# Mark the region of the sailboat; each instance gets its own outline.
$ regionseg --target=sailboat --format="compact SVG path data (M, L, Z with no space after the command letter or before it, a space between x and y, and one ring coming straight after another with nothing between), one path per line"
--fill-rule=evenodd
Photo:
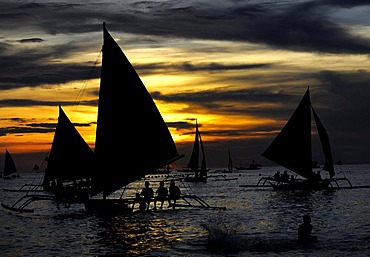
M67 116L59 104L59 115L50 152L48 156L44 160L47 164L41 186L44 190L40 190L40 185L27 185L26 194L16 201L13 205L1 204L4 208L12 211L21 212L33 212L33 209L27 209L27 206L36 201L47 200L56 201L58 206L61 203L67 204L82 203L88 199L89 182L93 176L95 168L95 158L92 150L79 133Z
M128 207L128 203L125 199L109 197L111 194L133 182L183 157L178 151L169 130L153 100L139 76L119 46L110 34L103 22L103 35L102 62L95 145L96 171L91 181L91 198L85 202L85 210L93 212L129 212L133 209Z
M228 167L227 171L225 168L222 172L223 173L232 173L234 168L233 165L233 163L230 149L228 149Z
M67 116L59 104L59 116L50 152L48 158L46 158L47 164L43 181L43 186L47 189L51 186L51 182L71 182L83 180L88 180L92 178L95 165L94 152L82 137Z
M195 136L193 145L192 152L188 165L188 170L194 173L194 175L193 176L187 175L185 179L186 182L205 182L207 179L207 174L208 170L206 164L206 160L203 142L199 131L199 127L196 119L196 125ZM201 164L199 167L199 162L201 159Z
M8 179L12 177L11 176L9 176L13 174L13 177L17 177L14 174L14 173L18 172L17 171L15 163L10 153L6 148L5 150L5 159L4 164L3 177L4 179Z
M297 108L286 124L269 146L261 155L266 158L278 164L303 177L303 180L295 180L291 182L287 181L277 181L273 186L274 189L324 189L328 188L335 174L332 155L328 133L320 120L311 103L309 86L304 95ZM325 159L325 163L322 169L329 173L329 178L325 179L317 176L318 174L313 172L312 167L311 124L311 109L313 114L323 153Z
M255 163L255 160L251 160L253 161L250 163L248 167L239 166L235 167L237 170L260 170L262 167L263 166L259 163Z

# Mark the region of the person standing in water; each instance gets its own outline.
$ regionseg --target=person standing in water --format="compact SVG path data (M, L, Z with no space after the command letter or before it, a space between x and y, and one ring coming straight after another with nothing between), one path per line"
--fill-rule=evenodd
M298 233L298 242L301 243L308 243L317 242L317 236L312 236L311 234L313 227L311 223L311 218L309 214L307 214L303 216L303 222L300 226L299 224Z

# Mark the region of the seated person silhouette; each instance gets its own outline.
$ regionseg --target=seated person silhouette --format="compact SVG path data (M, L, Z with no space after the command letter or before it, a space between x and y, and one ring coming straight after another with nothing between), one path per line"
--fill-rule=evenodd
M168 200L169 206L170 208L172 205L173 210L175 210L176 202L180 197L181 193L181 191L177 185L174 184L176 183L172 180L170 183L169 192ZM171 199L174 202L172 203L171 204Z
M152 200L154 193L153 189L151 188L150 187L150 183L149 181L145 181L145 187L142 189L141 194L144 198L145 201L147 205L146 209L149 210L150 204L150 203Z
M300 226L299 224L298 233L298 242L307 244L308 243L317 242L317 236L312 236L311 234L313 226L312 227L311 220L309 214L307 214L303 216L303 221L304 221Z
M165 186L164 188L164 181L160 181L160 185L156 191L157 195L154 201L154 210L156 210L156 202L159 201L161 202L161 204L160 208L162 208L165 200L167 199L168 194L168 190Z

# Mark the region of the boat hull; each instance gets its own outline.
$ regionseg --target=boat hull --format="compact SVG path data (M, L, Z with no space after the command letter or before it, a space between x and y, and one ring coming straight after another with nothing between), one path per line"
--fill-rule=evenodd
M297 181L293 183L279 183L272 185L273 189L276 190L321 190L332 189L331 185L330 184L330 180L323 180L319 182L314 182L306 180L302 181Z
M184 181L187 182L205 182L207 181L207 177L200 177L189 176L185 177Z
M134 211L133 210L129 205L126 200L120 199L90 199L86 201L85 200L84 204L86 212L90 213L106 215L116 215L132 213Z

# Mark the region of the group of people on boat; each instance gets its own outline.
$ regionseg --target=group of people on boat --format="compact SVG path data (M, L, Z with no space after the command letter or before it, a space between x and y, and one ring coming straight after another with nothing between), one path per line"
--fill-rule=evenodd
M150 186L150 181L145 181L145 185L140 194L138 192L136 195L136 200L139 204L139 209L142 211L149 210L151 202L154 202L153 210L157 210L157 201L161 202L160 208L163 208L164 203L167 199L168 203L168 206L174 208L175 210L176 202L181 196L181 189L174 183L176 182L172 180L168 189L165 186L164 181L160 181L160 184L156 191L156 196L154 196L154 190Z
M286 169L283 173L282 175L279 170L274 174L274 180L277 182L294 183L295 181L295 177L293 175L289 176Z
M274 180L279 183L294 183L296 180L294 176L295 175L288 175L287 170L286 170L281 174L279 170L274 174ZM312 176L310 177L309 181L314 182L318 182L322 181L322 177L321 176L320 171L315 172L317 173L312 172Z
M88 199L88 185L89 181L85 181L81 180L77 183L77 181L73 181L72 184L66 184L64 185L62 181L58 180L52 180L49 185L44 185L45 190L47 190L52 193L54 193L56 204L57 202L57 209L60 209L60 203L64 203L65 207L69 208L71 204L76 203L81 203Z

